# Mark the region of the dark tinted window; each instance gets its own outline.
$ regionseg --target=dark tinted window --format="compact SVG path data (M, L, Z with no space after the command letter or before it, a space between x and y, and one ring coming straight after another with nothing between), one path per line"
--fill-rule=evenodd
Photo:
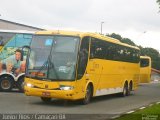
M148 67L149 65L149 60L147 59L141 59L140 62L140 66L143 67Z
M4 45L11 39L12 39L15 34L16 33L5 33L1 32L3 33L0 32L0 46L3 45Z
M90 38L88 37L84 37L81 42L81 44L79 54L78 66L78 70L77 74L78 72L77 79L83 78L81 77L84 75L86 68L88 60L88 56L89 46L89 42Z
M129 62L138 63L139 61L139 50L138 50L124 46L116 44L101 40L94 38L92 38L91 41L91 50L90 59L95 59L93 58L102 59L112 60L119 61Z

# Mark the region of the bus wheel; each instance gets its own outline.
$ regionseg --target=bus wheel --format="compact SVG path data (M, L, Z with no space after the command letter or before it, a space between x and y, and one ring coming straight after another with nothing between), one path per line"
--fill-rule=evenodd
M24 92L24 76L23 76L19 78L17 85L20 92Z
M92 97L92 91L93 93L91 85L88 85L87 89L86 90L85 97L82 101L83 104L85 105L89 103Z
M130 82L128 89L127 95L129 96L131 93L132 89L133 85L132 87L132 82Z
M11 90L13 87L14 83L13 79L7 76L4 76L0 78L0 90L6 92L11 91Z
M120 94L123 98L124 97L128 95L128 86L126 82L123 88L123 92Z
M41 97L41 100L46 103L47 103L51 102L51 98L43 97Z

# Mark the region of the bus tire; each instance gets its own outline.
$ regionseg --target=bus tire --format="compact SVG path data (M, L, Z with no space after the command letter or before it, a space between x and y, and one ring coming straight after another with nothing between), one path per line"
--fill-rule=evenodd
M126 83L125 82L122 93L120 93L120 96L123 97L127 96L128 92L128 84Z
M24 76L23 76L19 78L17 82L17 86L20 92L24 92Z
M91 85L88 85L86 90L84 99L82 100L82 104L85 105L89 103L90 103L92 97L93 91L93 89Z
M0 79L0 91L2 91L6 92L11 91L14 85L14 81L13 78L12 78L8 76L2 76Z
M51 102L51 98L43 97L41 97L41 100L46 103L47 103Z
M128 97L130 95L133 87L132 80L129 84L127 95Z

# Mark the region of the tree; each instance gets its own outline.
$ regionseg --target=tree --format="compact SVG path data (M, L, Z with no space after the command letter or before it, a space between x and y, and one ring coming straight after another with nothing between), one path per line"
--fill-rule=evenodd
M154 68L160 70L160 55L158 51L156 49L152 48L145 48L141 47L140 50L141 48L141 55L143 56L147 56L151 57L152 64L152 68Z
M133 41L128 38L123 38L121 35L113 33L111 34L106 34L106 36L112 37L119 40L123 43L125 43L131 45L136 46L136 45Z
M136 45L133 41L128 38L123 38L121 41L121 42L126 43L130 45L136 46Z
M107 34L105 35L116 39L117 39L121 41L122 39L121 35L113 33L111 34Z
M159 6L160 9L160 0L157 0L157 2Z

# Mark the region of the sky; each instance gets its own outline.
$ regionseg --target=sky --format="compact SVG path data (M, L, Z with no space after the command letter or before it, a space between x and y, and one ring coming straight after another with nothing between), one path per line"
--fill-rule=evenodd
M90 32L94 32L101 33L101 22L102 24L102 34L109 34L113 33L120 34L124 38L128 38L132 40L135 44L140 45L144 47L151 47L156 49L160 52L160 14L159 10L158 5L155 0L0 0L0 19L3 19L24 24L51 30L70 30Z

